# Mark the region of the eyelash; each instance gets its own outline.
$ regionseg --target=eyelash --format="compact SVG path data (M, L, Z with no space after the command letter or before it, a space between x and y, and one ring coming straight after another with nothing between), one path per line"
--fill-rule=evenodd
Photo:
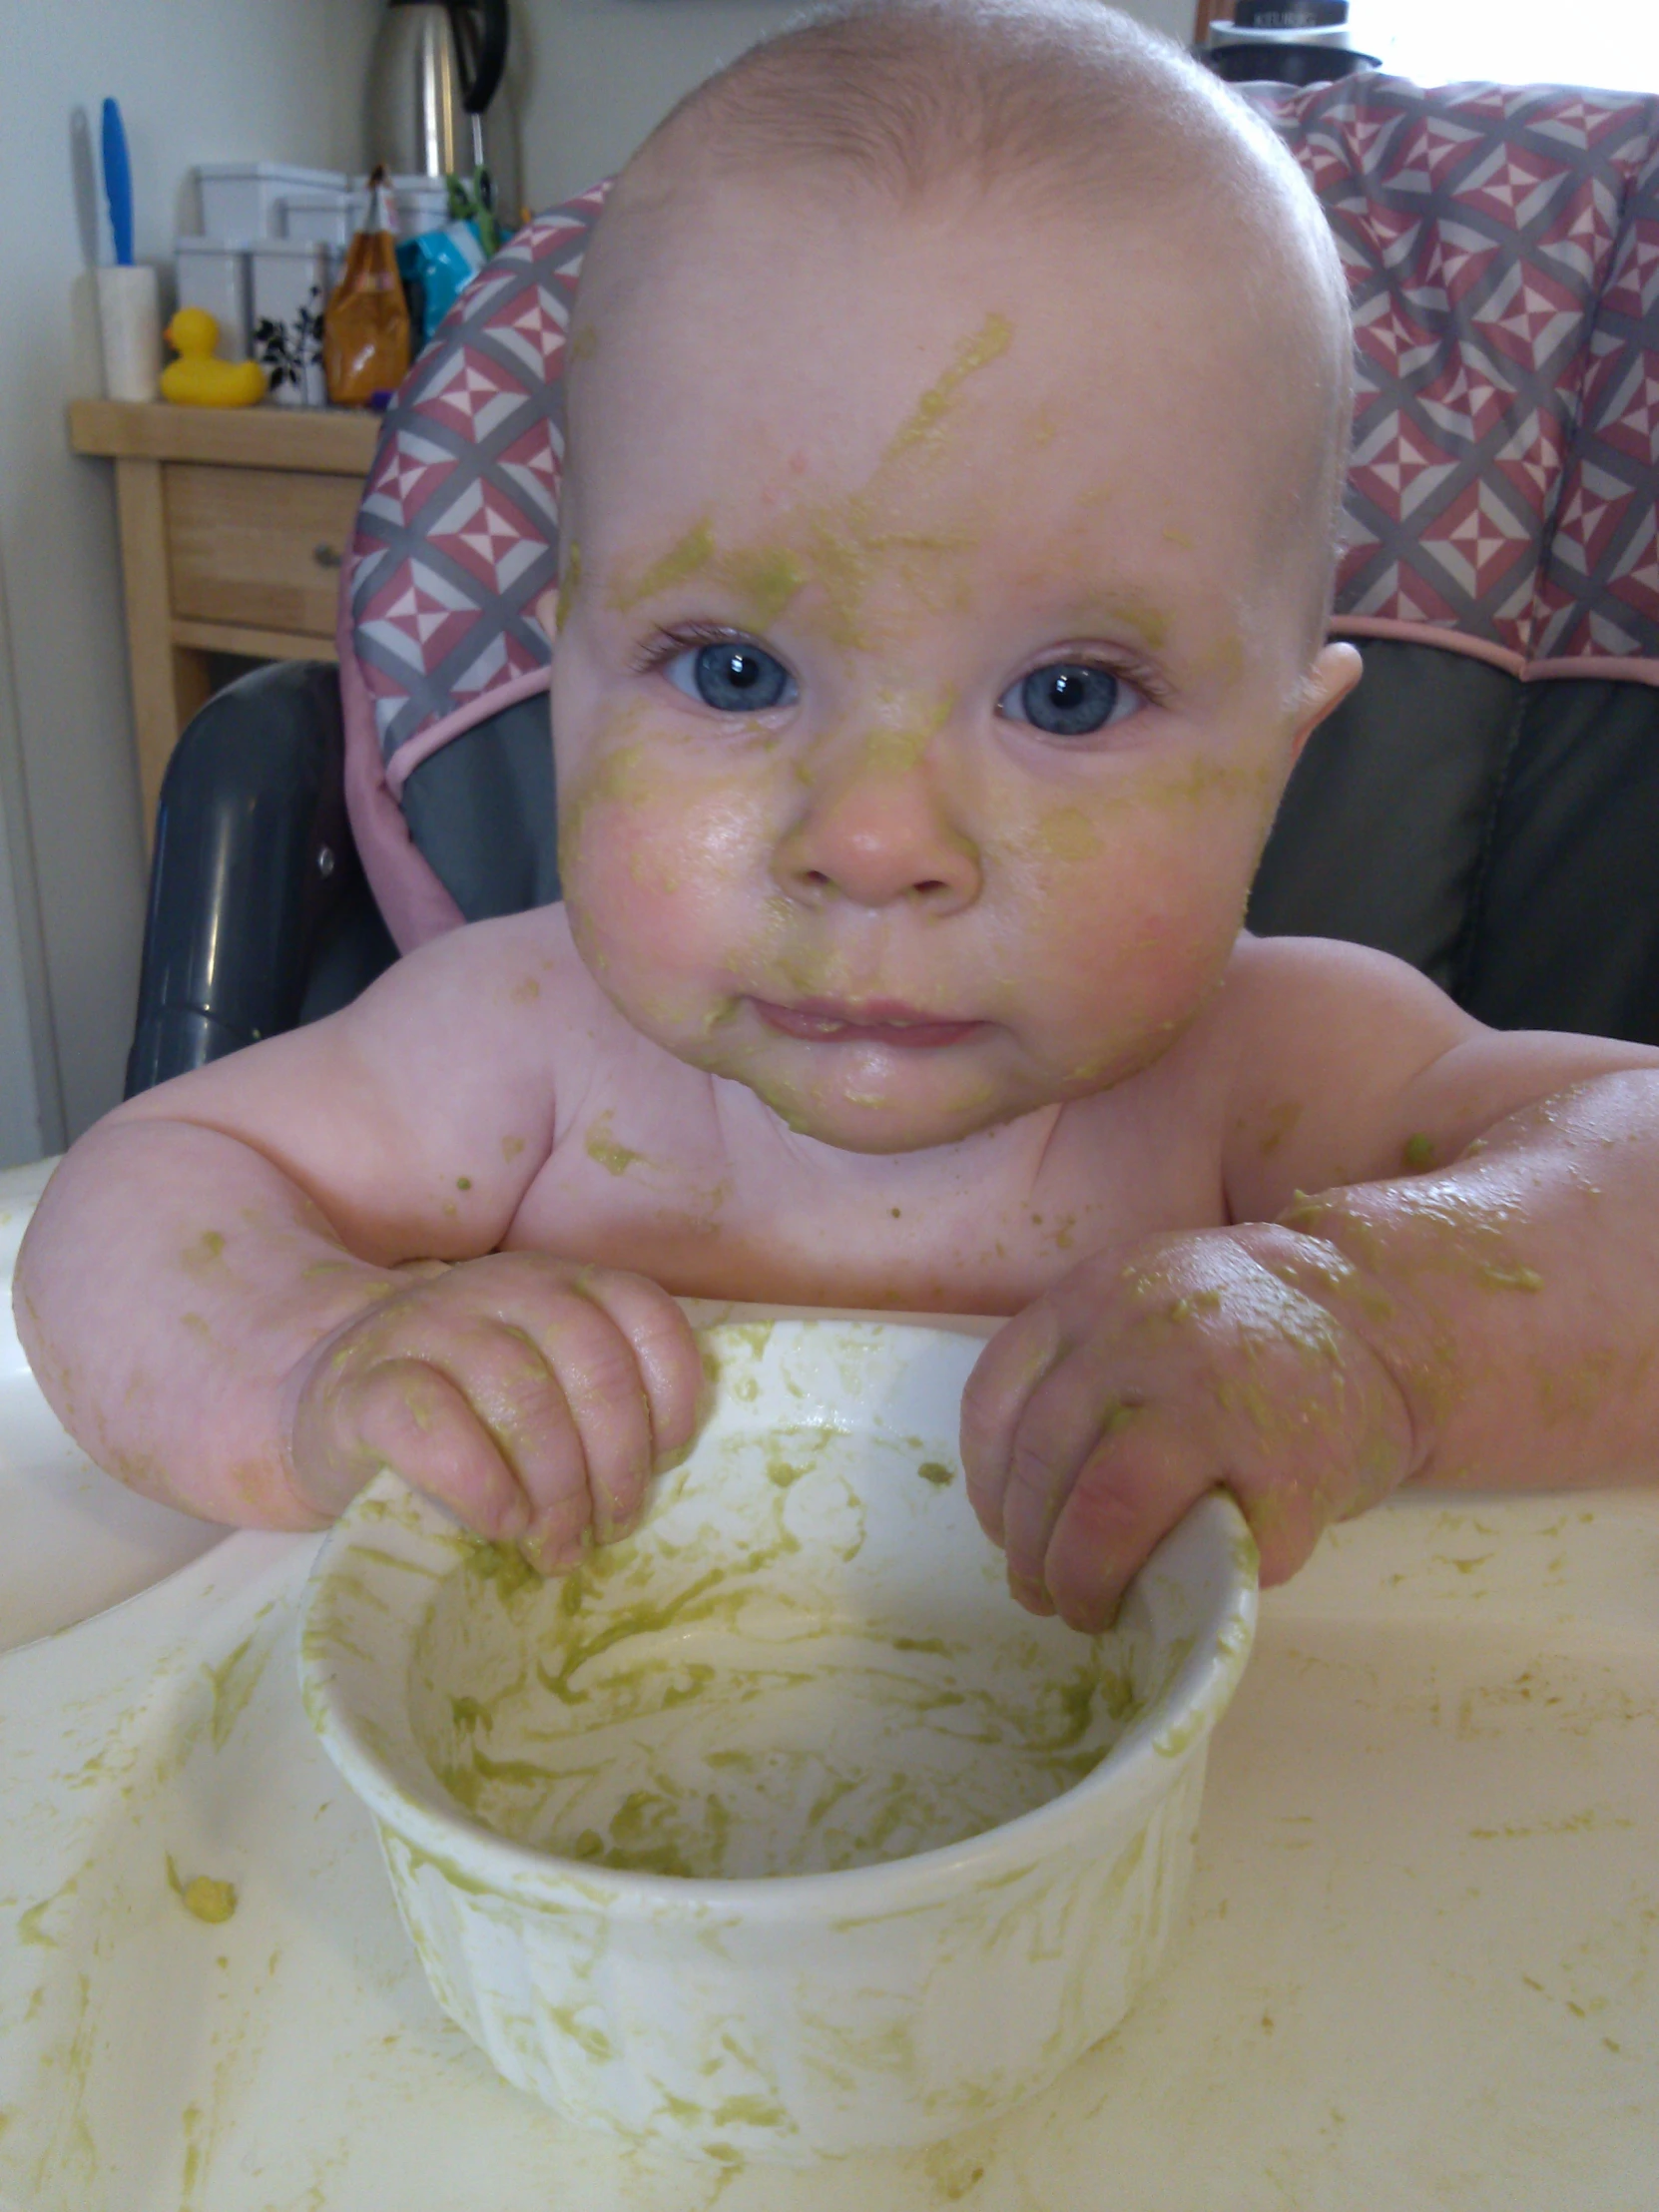
M710 645L731 644L753 645L779 659L771 647L730 626L694 622L680 626L658 629L645 639L636 650L630 662L631 673L642 675L657 671L684 652Z
M1088 668L1109 675L1138 692L1148 705L1167 707L1173 696L1172 690L1160 673L1127 653L1112 653L1096 647L1072 649L1063 646L1047 651L1010 682L1019 684L1042 668L1060 663Z
M694 622L656 630L643 640L630 660L631 674L642 675L657 672L681 653L706 646L733 643L748 644L781 659L774 649L736 628L715 623ZM1107 654L1096 648L1071 653L1064 646L1049 652L1009 682L1017 684L1043 666L1065 660L1106 673L1137 690L1148 704L1165 708L1169 703L1172 692L1160 674L1132 656Z

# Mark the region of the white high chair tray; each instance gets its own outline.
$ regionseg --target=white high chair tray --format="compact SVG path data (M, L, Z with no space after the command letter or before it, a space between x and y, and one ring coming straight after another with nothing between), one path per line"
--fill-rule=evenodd
M1659 2189L1659 1495L1401 1501L1333 1533L1306 1574L1266 1600L1258 1652L1214 1746L1190 1925L1164 1971L1120 2030L1028 2108L931 2151L792 2173L679 2166L586 2134L509 2089L435 2005L395 1917L368 1819L315 1746L295 1688L295 1604L316 1540L243 1533L198 1556L205 1532L173 1515L141 1527L50 1421L0 1330L0 1602L27 1591L30 1630L69 1621L150 1578L140 1595L0 1658L0 2196L8 2212L912 2212L960 2204L974 2212L1386 2212L1433 2203L1494 2212L1633 2212ZM215 1926L187 1912L178 1889L200 1874L236 1886L235 1916ZM90 1571L76 1579L47 1482L78 1501ZM33 1199L29 1179L0 1178L0 1212Z

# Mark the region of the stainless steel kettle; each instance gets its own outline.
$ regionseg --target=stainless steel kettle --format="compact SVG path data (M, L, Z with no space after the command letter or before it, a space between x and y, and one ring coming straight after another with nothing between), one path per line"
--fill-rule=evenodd
M508 0L388 0L371 56L367 105L369 165L382 164L394 175L439 177L487 168L495 184L497 205L510 221L519 213L519 168L516 135L505 78L509 39Z

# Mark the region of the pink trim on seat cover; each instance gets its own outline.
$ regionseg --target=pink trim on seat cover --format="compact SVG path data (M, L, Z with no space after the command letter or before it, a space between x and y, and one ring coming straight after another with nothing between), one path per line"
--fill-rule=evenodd
M1638 683L1659 688L1659 662L1649 659L1585 656L1575 656L1529 663L1524 673L1528 681L1547 681L1571 678L1606 679Z
M1651 658L1583 655L1527 662L1507 649L1441 626L1378 617L1341 615L1333 617L1328 634L1334 639L1368 638L1424 644L1483 661L1525 682L1581 678L1634 682L1659 688L1659 662Z
M477 724L490 719L503 710L523 700L550 691L551 674L549 668L529 672L509 683L499 684L403 744L392 757L385 770L385 779L391 793L399 799L409 774L429 756Z
M404 954L462 924L464 916L411 837L404 816L389 788L375 737L374 710L351 646L349 591L342 590L338 623L340 680L344 737L344 794L353 836L369 886L399 952Z
M1524 675L1526 663L1518 653L1492 642L1464 634L1449 627L1385 617L1334 614L1328 630L1332 639L1367 638L1425 644L1488 663L1518 677Z

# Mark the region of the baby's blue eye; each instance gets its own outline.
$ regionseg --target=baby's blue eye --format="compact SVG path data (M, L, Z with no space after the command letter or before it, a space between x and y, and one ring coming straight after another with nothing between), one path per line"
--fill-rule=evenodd
M664 672L677 689L721 713L755 713L793 702L796 684L788 669L774 656L751 644L721 641L685 650L665 664Z
M1134 690L1108 670L1089 663L1057 661L1038 668L1008 688L997 704L999 713L1011 720L1024 721L1047 735L1066 738L1090 735L1135 711L1141 702Z

